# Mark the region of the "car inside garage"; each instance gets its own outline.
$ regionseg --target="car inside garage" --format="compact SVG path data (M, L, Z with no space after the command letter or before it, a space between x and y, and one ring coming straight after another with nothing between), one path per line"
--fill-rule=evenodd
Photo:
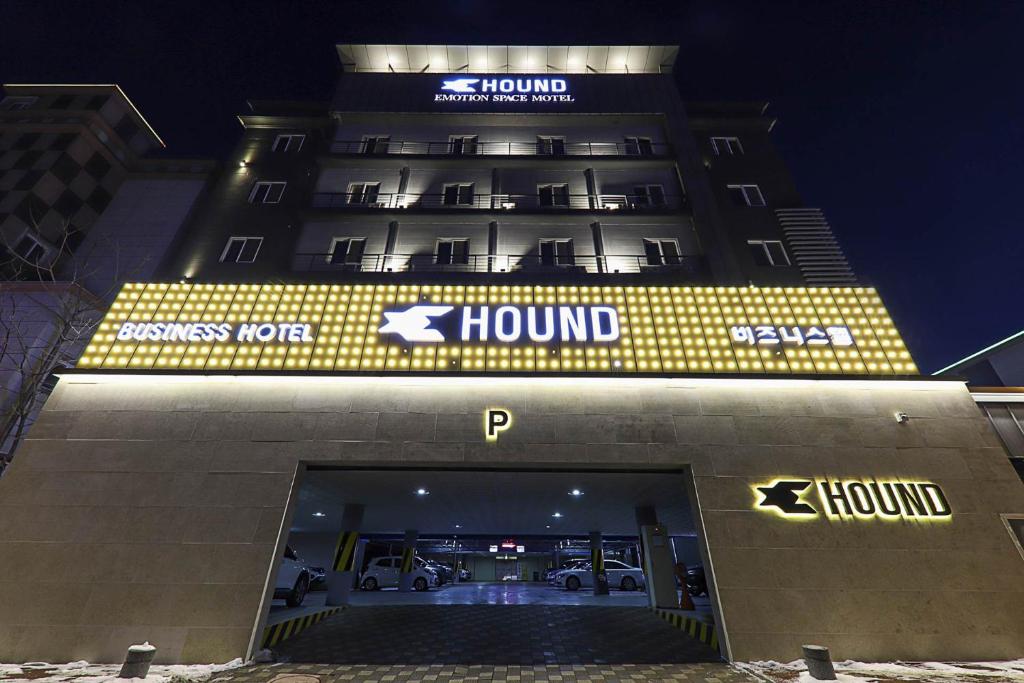
M454 663L509 664L618 662L669 663L719 660L711 596L705 579L698 529L688 498L687 471L388 469L310 467L301 474L293 494L290 523L274 580L273 600L267 606L261 645L288 661L335 663Z

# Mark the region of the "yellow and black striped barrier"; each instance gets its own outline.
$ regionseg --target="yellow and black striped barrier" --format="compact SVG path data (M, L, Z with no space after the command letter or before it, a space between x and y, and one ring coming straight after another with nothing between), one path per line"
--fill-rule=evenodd
M345 608L339 606L325 609L317 612L296 617L264 627L262 642L261 648L271 648L300 633L307 628L336 613Z
M413 560L415 552L415 548L410 546L403 549L403 553L401 563L401 568L400 570L402 574L410 574L413 570Z
M341 572L346 571L352 571L356 553L355 551L359 540L359 533L354 531L341 532L335 550L332 566L333 570Z
M716 630L713 623L708 623L676 612L655 608L651 608L661 617L674 626L684 631L691 637L696 639L720 653Z

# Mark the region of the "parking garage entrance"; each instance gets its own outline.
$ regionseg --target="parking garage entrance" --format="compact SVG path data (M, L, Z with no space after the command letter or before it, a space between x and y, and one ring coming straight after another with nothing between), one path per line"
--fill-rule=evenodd
M620 663L659 664L719 661L717 637L699 537L688 496L687 471L609 471L315 468L305 469L293 494L290 528L275 578L274 601L268 606L260 644L286 661L346 664L471 664L510 665Z

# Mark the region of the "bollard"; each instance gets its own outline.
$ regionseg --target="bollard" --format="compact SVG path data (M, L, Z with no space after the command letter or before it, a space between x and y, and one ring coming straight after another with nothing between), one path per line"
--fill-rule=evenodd
M809 675L816 680L837 680L834 668L831 660L829 651L827 647L815 645L804 645L802 648L805 662Z
M147 642L143 644L130 646L127 653L118 678L145 678L153 661L157 648Z

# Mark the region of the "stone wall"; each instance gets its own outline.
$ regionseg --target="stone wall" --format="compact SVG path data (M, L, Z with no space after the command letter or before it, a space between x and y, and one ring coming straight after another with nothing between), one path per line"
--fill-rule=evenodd
M180 377L73 375L63 377L0 488L0 661L119 661L128 644L146 639L157 644L161 661L210 662L245 656L267 595L268 576L289 526L288 502L300 463L490 467L515 466L691 469L717 590L717 614L733 659L795 659L803 642L826 643L839 659L992 659L1024 656L1024 564L998 514L1024 512L1024 491L990 426L959 382L620 379ZM788 521L755 509L753 487L780 476L926 479L942 485L954 509L951 523ZM481 412L496 405L513 411L516 423L494 443L484 443ZM907 424L896 423L895 410L911 416Z

